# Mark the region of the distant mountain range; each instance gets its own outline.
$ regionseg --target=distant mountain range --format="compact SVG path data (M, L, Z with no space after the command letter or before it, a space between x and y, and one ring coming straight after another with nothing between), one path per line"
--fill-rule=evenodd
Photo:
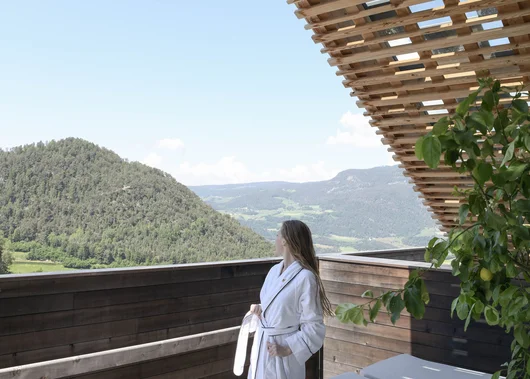
M398 166L388 166L362 170L345 170L331 180L305 183L272 182L228 185L200 186L189 187L216 210L229 214L267 239L273 240L282 221L291 218L302 219L312 228L318 253L346 251L359 251L423 246L438 232L435 223Z

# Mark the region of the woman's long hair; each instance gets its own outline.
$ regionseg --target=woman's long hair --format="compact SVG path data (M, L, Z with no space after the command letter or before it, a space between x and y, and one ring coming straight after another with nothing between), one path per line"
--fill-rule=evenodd
M297 220L288 220L283 223L280 231L288 246L290 251L295 259L299 261L303 268L307 269L313 273L317 279L319 290L320 300L324 314L327 316L333 316L333 313L330 302L326 295L319 273L317 260L313 243L311 231L307 225L301 221Z

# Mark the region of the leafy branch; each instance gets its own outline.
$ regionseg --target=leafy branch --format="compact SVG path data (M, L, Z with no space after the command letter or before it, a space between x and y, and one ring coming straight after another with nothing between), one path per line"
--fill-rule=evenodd
M394 325L405 308L414 318L422 318L429 300L423 277L428 270L439 268L451 253L455 257L451 262L452 274L460 279L460 294L451 304L451 316L456 312L458 318L464 321L465 331L473 320L485 319L490 326L502 327L514 337L511 360L492 377L497 379L502 372L509 379L530 377L530 269L530 117L524 88L506 88L492 78L478 79L479 87L458 105L454 114L443 117L434 124L431 131L419 138L415 146L416 156L434 170L439 166L443 156L443 163L459 173L468 175L473 181L473 185L462 189L455 188L455 193L463 197L458 212L458 227L453 228L445 239L433 238L426 248L425 261L431 263L431 268L412 271L404 288L385 292L374 298L372 291L366 291L362 297L371 299L363 304L341 304L337 309L337 316L341 321L364 325L375 321L378 312L384 305ZM366 310L369 315L368 320L364 317Z

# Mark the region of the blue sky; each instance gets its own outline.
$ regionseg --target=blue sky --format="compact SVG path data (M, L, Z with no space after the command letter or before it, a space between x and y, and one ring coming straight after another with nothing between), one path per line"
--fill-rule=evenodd
M144 162L168 172L187 185L229 183L268 180L306 181L328 179L342 169L365 168L391 164L390 156L351 98L320 49L311 39L311 32L304 29L304 21L294 17L294 7L281 0L253 3L237 0L227 2L141 1L55 1L4 1L0 8L0 147L5 148L35 142L74 136L83 138L110 149L130 160Z

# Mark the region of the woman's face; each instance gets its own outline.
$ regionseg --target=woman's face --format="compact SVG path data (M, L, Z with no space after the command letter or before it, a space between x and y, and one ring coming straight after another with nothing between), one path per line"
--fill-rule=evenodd
M283 244L283 238L281 234L281 231L278 231L275 243L276 256L282 256L284 252L285 248Z

